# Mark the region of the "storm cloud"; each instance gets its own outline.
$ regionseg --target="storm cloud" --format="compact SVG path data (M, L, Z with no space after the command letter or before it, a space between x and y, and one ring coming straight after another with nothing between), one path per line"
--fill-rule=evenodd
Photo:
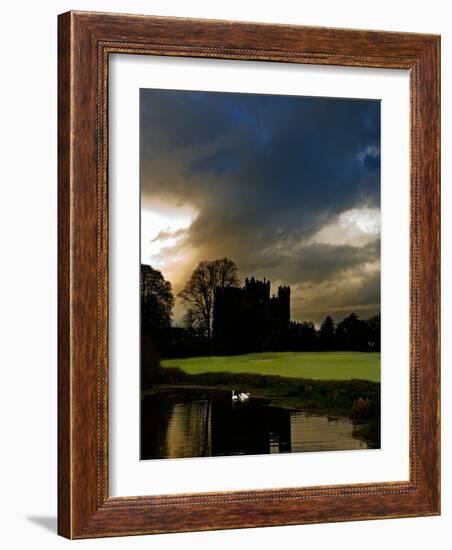
M157 230L149 231L142 224L143 262L156 264L169 279L177 293L199 260L228 256L236 262L241 277L253 276L270 278L274 289L279 284L290 284L292 288L292 315L294 319L319 321L327 314L345 315L353 310L368 316L379 310L380 120L380 102L366 100L142 89L140 97L140 153L142 216L157 217L162 210L170 213Z

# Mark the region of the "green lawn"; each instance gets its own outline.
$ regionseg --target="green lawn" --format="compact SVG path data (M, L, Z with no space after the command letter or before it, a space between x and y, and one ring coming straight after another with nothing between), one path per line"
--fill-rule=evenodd
M286 377L323 380L342 380L359 379L380 382L380 353L342 352L266 352L261 353L231 356L214 356L177 359L167 359L162 361L162 367L177 367L190 374L198 374L212 372L246 373L268 375L278 375Z

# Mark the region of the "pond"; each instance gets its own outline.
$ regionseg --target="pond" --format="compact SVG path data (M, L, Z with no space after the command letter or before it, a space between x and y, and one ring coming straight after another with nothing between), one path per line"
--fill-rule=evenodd
M214 456L249 455L280 453L367 449L369 444L359 436L361 432L351 420L346 418L336 418L270 405L269 400L253 398L243 403L232 402L230 392L220 391L169 390L152 393L141 399L141 459L204 457Z

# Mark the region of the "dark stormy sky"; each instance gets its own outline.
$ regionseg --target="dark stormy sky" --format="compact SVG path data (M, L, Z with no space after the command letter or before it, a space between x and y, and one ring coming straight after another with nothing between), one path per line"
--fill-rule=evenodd
M380 310L380 102L367 100L158 90L140 90L140 139L142 234L142 261L160 269L178 293L200 260L227 256L236 262L241 279L251 276L270 279L275 293L279 284L290 285L292 290L292 320L312 320L317 324L329 313L338 321L353 311L365 318ZM179 303L175 310L175 323L179 322L183 311Z

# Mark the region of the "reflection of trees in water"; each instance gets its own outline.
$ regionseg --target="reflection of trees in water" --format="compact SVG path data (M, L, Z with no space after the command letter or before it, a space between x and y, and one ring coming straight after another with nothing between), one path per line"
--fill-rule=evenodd
M247 454L264 454L272 452L290 452L290 411L275 407L263 406L256 401L245 405L232 405L230 398L200 399L189 401L183 399L177 402L168 392L146 396L142 402L141 452L142 458L172 458L204 456L223 456ZM272 451L269 449L272 442Z
M172 413L169 418L164 450L163 454L169 458L173 458L193 456L210 456L210 427L211 423L210 412L210 401L206 400L197 400L192 402L176 403L172 409Z
M365 441L359 438L355 438L353 422L349 419L343 418L331 418L327 416L316 415L312 415L302 412L291 412L291 432L292 452L300 452L314 450L319 451L350 450L367 448Z
M356 428L351 420L336 418L332 420L325 416L307 414L273 406L269 406L257 399L246 404L232 404L230 398L222 397L191 399L180 394L168 392L162 392L144 397L142 404L142 458L170 458L243 455L332 450L343 450L367 448L366 435L363 430L366 425L362 424L360 429Z
M141 405L141 424L140 428L141 442L140 455L142 459L147 458L163 458L169 420L172 408L172 405L164 394L157 393L142 400Z
M216 456L243 454L268 454L276 451L275 447L277 446L277 452L290 452L290 411L280 408L263 405L255 400L248 403L231 405L221 401L214 401L212 405L212 454Z
M176 401L168 392L152 394L142 400L141 409L141 458L174 458L204 456L211 456L211 406L209 400Z

